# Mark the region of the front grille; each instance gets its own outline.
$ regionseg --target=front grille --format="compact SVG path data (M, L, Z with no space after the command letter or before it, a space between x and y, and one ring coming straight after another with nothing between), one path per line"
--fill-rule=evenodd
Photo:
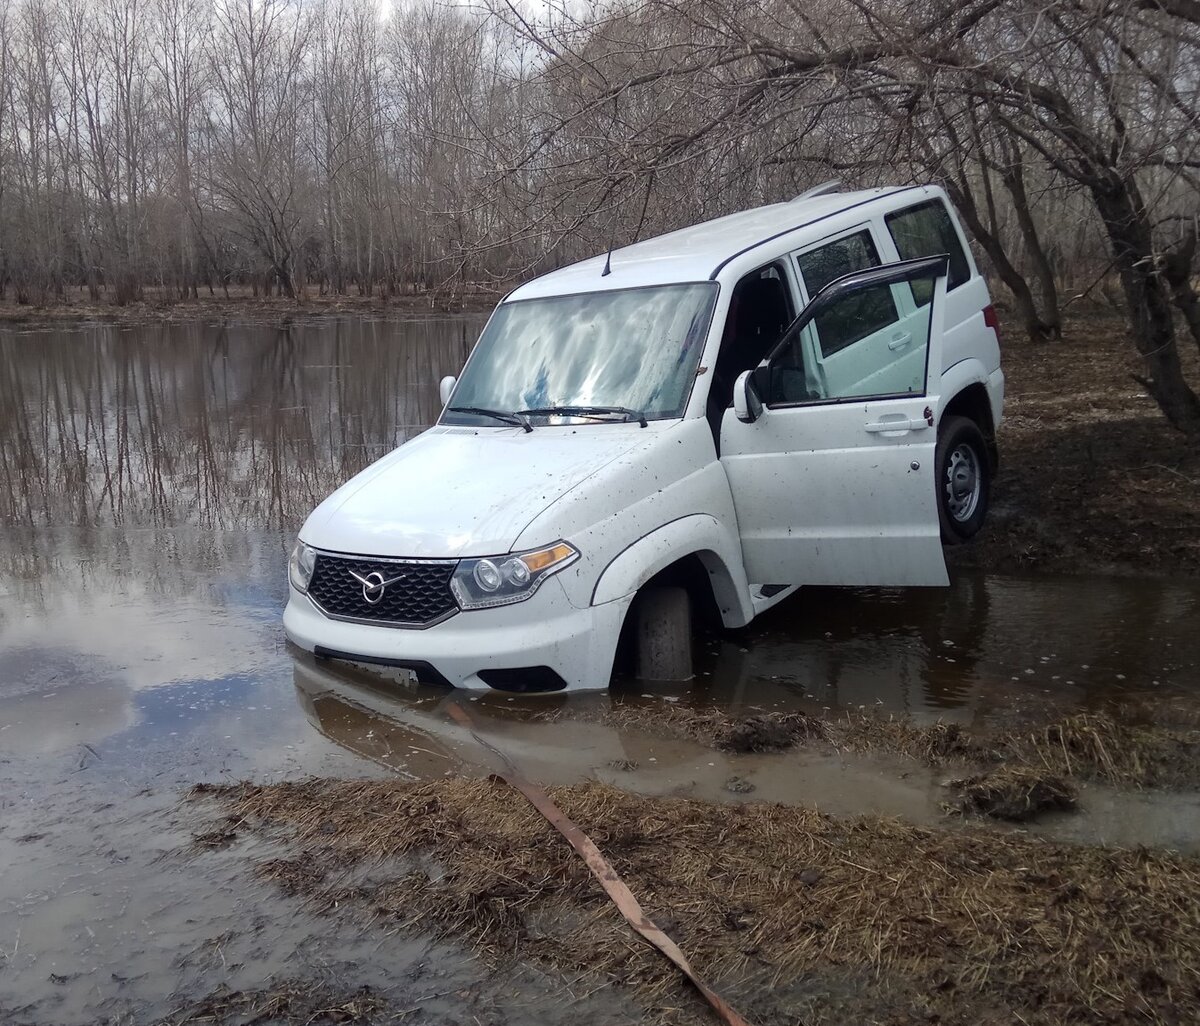
M455 562L415 562L374 560L369 557L348 557L319 554L308 590L309 596L325 613L333 618L396 626L425 627L441 621L458 610L450 589L449 583L455 567ZM365 579L376 573L385 582L402 575L403 579L385 586L381 600L375 603L367 602L362 584L352 576L352 571Z

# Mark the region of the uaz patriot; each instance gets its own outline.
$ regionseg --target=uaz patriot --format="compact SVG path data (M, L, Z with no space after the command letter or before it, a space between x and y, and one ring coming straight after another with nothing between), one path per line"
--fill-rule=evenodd
M690 675L690 618L707 612L727 627L740 627L803 585L937 586L948 583L942 547L974 536L987 511L1004 387L994 311L953 210L938 187L845 192L824 189L647 240L542 276L517 288L497 306L458 379L441 381L442 412L437 424L354 477L308 516L290 561L290 596L283 622L290 641L317 655L407 668L419 678L460 687L528 691L607 687L620 643L627 642L642 676L671 679Z

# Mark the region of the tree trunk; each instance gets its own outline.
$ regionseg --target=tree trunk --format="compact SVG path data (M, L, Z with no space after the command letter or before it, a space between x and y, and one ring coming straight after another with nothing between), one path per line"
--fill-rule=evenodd
M1112 245L1129 315L1133 340L1144 359L1148 377L1136 377L1156 401L1171 425L1190 435L1200 436L1200 400L1184 378L1177 348L1171 305L1171 289L1154 253L1150 220L1137 185L1111 170L1089 186Z
M296 299L297 295L289 261L286 257L275 265L275 275L277 283L277 290L280 295L285 295L290 299Z
M1200 347L1200 300L1191 283L1192 266L1197 244L1197 234L1194 226L1192 232L1174 249L1168 253L1163 263L1163 272L1171 289L1173 301L1181 313L1195 343Z
M1012 293L1017 313L1030 340L1036 342L1044 341L1048 338L1061 336L1061 327L1056 335L1051 334L1052 326L1045 323L1039 313L1029 284L1009 259L999 238L984 224L974 200L955 181L947 179L945 186L955 206L970 230L988 256L997 274Z
M1001 177L1012 198L1018 223L1027 246L1042 297L1041 320L1046 338L1062 339L1062 320L1057 287L1053 270L1043 247L1031 214L1022 170L1019 163L1004 169Z

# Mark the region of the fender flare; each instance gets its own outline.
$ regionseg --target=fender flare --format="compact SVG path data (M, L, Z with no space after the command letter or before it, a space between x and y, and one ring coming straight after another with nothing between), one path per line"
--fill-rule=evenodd
M988 395L989 407L991 403L990 375L984 363L977 358L971 357L960 361L942 372L940 383L940 393L938 398L937 419L939 424L943 412L948 404L961 392L969 386L977 384L982 385ZM991 410L993 426L996 420L996 410Z
M708 514L692 514L663 525L634 542L615 557L600 575L592 595L592 604L597 605L630 597L655 575L686 556L696 555L708 571L710 583L725 626L735 627L747 625L754 615L738 542L716 518Z

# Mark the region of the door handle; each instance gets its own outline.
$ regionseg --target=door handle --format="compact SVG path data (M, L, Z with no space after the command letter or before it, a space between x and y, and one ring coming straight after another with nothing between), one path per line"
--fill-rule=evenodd
M904 417L868 423L864 426L866 431L872 433L911 431L918 431L927 430L930 426L927 420Z
M900 349L906 346L911 342L912 338L911 333L905 333L895 336L888 344L888 349L894 351Z

